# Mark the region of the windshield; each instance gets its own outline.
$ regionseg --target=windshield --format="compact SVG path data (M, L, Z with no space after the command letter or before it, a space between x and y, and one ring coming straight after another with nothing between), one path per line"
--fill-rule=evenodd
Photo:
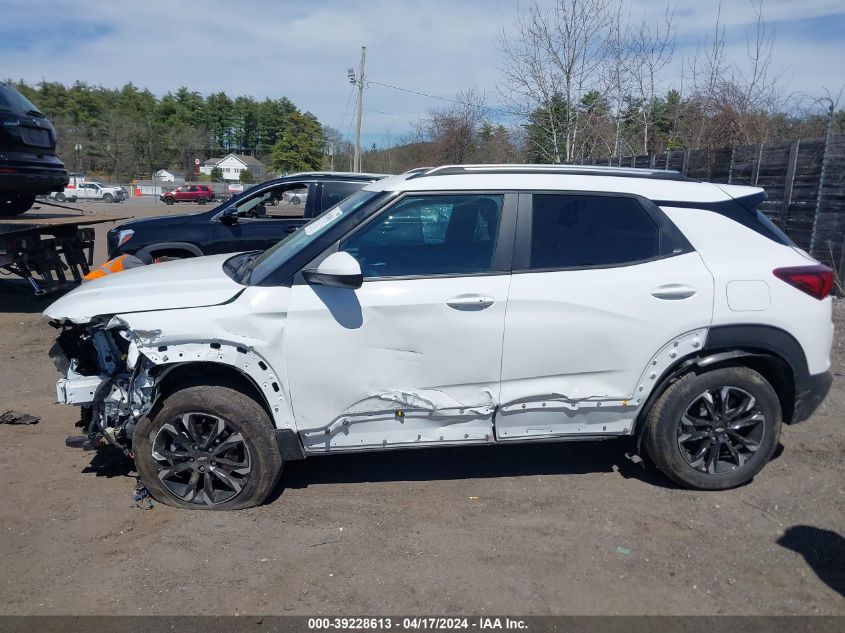
M315 241L343 218L349 216L380 193L378 192L361 190L332 207L264 252L254 260L251 267L252 271L250 282L254 284L259 283L289 259Z
M37 108L27 99L10 85L0 81L0 110L4 110L13 112L17 114L29 114L35 116L43 116Z

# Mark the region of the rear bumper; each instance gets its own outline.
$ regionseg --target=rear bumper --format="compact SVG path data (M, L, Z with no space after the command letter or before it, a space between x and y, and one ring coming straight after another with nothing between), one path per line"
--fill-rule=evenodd
M807 419L812 415L827 396L831 388L833 377L831 371L813 375L808 374L802 377L796 377L795 388L795 404L791 424L801 422Z
M33 194L47 194L53 191L62 191L69 182L68 173L61 161L54 157L46 157L42 165L32 165L33 161L0 160L0 192L9 192Z

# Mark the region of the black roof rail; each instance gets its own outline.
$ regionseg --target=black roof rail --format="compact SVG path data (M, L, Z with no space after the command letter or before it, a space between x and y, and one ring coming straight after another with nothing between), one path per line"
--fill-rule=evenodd
M422 171L412 170L414 173L408 179L424 176L459 175L478 173L493 174L546 174L613 177L636 178L690 182L699 182L674 170L667 170L640 168L632 168L601 166L561 165L543 165L533 164L515 165L448 165Z

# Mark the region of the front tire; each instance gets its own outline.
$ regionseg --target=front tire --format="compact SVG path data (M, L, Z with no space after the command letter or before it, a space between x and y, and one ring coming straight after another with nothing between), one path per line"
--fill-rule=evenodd
M173 205L174 203L175 202L173 197L165 197L165 204L169 205Z
M114 198L112 194L105 194L103 197L104 202L109 203L109 204L114 202Z
M199 199L198 197L197 203L200 205L204 205L207 203L207 199L204 197L200 197Z
M277 483L283 465L270 419L263 407L250 397L230 386L193 384L161 398L148 415L139 422L133 437L133 450L139 476L153 497L163 503L181 508L211 510L233 510L253 507L265 501Z
M645 445L650 458L661 471L682 486L702 490L722 490L736 487L750 482L773 456L778 443L782 420L780 402L771 385L757 372L746 367L727 367L700 374L690 373L673 383L657 400L646 421Z

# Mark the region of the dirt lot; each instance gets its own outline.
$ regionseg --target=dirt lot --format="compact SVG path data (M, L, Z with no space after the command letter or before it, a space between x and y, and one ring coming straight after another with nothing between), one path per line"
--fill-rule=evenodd
M277 498L264 507L235 513L189 512L158 505L151 510L130 508L134 475L120 458L104 458L64 447L64 436L75 433L76 409L54 405L56 373L46 355L54 334L39 313L50 301L30 299L19 285L0 278L0 412L13 408L43 417L36 427L0 425L0 588L0 614L348 614L447 613L579 614L845 614L845 441L842 412L845 405L845 303L836 304L835 390L812 420L782 432L782 453L747 487L719 494L678 490L660 475L629 463L619 442L470 448L316 458L288 465ZM112 207L86 205L121 216L184 212L195 208L179 206L171 209L133 201Z

